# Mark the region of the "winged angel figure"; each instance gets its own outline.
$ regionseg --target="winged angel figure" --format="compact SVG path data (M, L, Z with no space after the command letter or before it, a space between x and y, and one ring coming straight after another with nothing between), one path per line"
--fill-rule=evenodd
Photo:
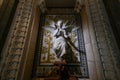
M56 54L57 58L61 60L61 61L64 60L69 63L74 62L78 61L77 60L77 58L74 53L72 49L72 47L76 50L80 52L82 51L78 50L78 49L72 42L69 36L69 34L73 31L77 30L79 27L75 27L72 25L68 25L67 27L67 22L68 24L67 20L64 24L62 20L59 20L55 23L54 21L50 21L50 25L48 26L43 27L43 29L47 30L47 31L51 32L53 39L53 49Z

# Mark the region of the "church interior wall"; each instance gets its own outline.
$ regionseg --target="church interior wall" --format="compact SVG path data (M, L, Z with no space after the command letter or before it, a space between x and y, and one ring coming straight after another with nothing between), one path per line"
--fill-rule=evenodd
M1 80L7 79L20 80L32 80L32 71L34 59L36 45L37 43L37 38L40 22L40 15L44 12L46 8L41 8L41 5L37 5L39 4L34 0L28 0L28 2L23 0L21 0L18 4L17 10L15 14L14 18L9 31L9 35L8 35L4 46L2 52L3 55L4 53L4 57L2 67L0 71L1 75L0 76ZM85 0L84 3L79 12L76 12L80 15L81 15L82 22L83 36L84 37L86 53L88 68L89 77L87 78L79 78L78 80L106 80L111 78L111 80L119 80L118 74L119 74L116 64L111 64L111 62L110 61L112 60L112 62L116 62L116 60L114 60L114 57L112 52L112 48L107 47L109 46L113 46L106 42L111 40L107 36L111 34L107 34L106 33L102 31L106 29L104 27L106 26L102 21L104 15L101 15L102 11L98 10L100 9L99 0ZM25 37L25 40L20 40L24 46L15 45L14 47L14 43L11 41L18 40L16 37L12 37L13 35L22 37L20 36L21 31L18 35L16 31L20 29L25 31L25 34L23 35L21 36L23 37ZM23 52L20 53L14 53L14 50L13 53L18 57L16 57L12 56L14 58L11 58L12 53L12 49L12 47L16 48L16 46ZM105 67L103 63L105 61L107 65L108 63L109 64L114 67L115 65L115 69L109 68L113 71L112 73L108 71L108 73L106 66ZM51 9L50 11L54 13L55 12L61 13L60 9L58 10ZM25 21L25 28L26 29L21 29L24 26L18 25L24 20L23 25ZM73 13L71 9L67 10L66 8L65 12L66 10L65 14L72 13ZM25 6L28 5L30 9L27 13L26 10L23 9L27 7ZM39 78L35 79L33 77L33 80L44 80L43 78ZM100 51L102 47L102 50L104 47L103 54L102 56ZM13 65L16 62L18 62L18 67ZM11 65L9 64L10 60L12 64ZM92 3L96 3L99 4L99 5L94 4ZM101 36L101 34L105 34L106 35ZM110 53L110 57L109 58L108 53ZM7 73L8 70L12 72ZM114 72L114 71L117 71L115 75ZM96 22L93 21L98 20L98 22ZM102 44L102 46L99 46L99 44ZM23 8L20 9L21 5ZM106 54L107 54L107 59L106 57L105 53ZM104 42L104 38L106 39ZM111 60L111 56L112 54L112 58ZM108 68L109 66L108 64L107 66ZM3 71L2 73L2 69L3 67ZM63 11L65 10L63 9L62 9ZM24 15L25 17L25 18L23 17ZM15 71L16 68L16 73ZM116 78L114 77L117 76ZM18 18L18 22L17 20ZM14 28L15 26L15 30ZM4 68L3 66L4 64Z

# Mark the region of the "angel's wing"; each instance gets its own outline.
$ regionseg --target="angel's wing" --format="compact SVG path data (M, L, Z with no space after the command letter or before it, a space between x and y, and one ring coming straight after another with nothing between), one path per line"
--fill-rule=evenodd
M67 20L65 23L64 21L62 28L64 29L68 26L66 26L68 22Z
M56 23L52 20L47 20L50 26L54 28L56 28L56 25L55 27Z
M69 33L73 32L79 29L81 27L74 27L74 25L68 25L65 29L66 32Z
M55 28L50 26L45 26L41 28L43 28L43 29L53 34L55 30Z
M81 27L75 27L72 29L72 33L73 32L79 29Z

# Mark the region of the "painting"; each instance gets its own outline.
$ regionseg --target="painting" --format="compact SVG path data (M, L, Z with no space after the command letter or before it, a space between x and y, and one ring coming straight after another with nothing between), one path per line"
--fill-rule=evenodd
M67 70L66 74L67 73L76 77L88 77L88 73L87 62L85 48L81 25L80 18L76 17L76 15L45 15L43 21L41 26L40 24L40 32L38 36L39 36L36 53L38 53L36 57L36 59L35 74L39 77L58 77L59 75L58 71L60 70L63 68L59 69L59 70L57 69L60 68L60 65L64 66L64 70Z

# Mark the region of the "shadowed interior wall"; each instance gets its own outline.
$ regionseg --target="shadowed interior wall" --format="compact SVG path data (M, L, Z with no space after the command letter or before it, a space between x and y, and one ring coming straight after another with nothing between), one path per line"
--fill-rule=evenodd
M112 26L112 29L116 38L117 44L118 42L119 50L120 48L120 40L119 42L120 38L120 1L118 0L103 0L103 1L105 5L106 10L108 14L110 22Z
M0 8L3 2L3 0L0 0Z
M108 14L109 19L113 32L117 42L119 49L120 51L120 1L118 0L103 0L103 1L105 5L106 10ZM120 62L119 64L120 60L120 52L119 54L115 54L117 55L116 58L118 63L117 63L120 70Z
M3 45L4 45L5 41L9 31L12 20L13 20L14 14L16 10L17 5L19 1L17 0L4 0L3 3L2 2L2 0L0 0L0 2L3 4L1 5L0 12L0 53L1 53Z

